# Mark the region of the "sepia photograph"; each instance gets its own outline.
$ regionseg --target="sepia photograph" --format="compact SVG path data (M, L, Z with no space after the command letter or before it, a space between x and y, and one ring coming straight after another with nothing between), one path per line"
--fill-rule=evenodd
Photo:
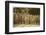
M19 8L15 7L13 9L13 18L14 16L13 21L13 27L30 27L34 26L35 27L36 26L40 26L40 8L21 8L17 7Z

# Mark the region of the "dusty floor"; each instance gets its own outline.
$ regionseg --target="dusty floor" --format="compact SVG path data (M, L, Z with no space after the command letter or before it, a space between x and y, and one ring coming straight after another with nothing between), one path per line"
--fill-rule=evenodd
M33 27L40 26L38 23L36 24L15 24L14 27L30 27L35 26Z

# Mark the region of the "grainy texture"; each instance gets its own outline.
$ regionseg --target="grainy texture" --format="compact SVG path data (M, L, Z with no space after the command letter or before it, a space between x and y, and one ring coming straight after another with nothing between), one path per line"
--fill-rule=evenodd
M14 22L13 25L15 27L23 27L24 25L24 28L27 24L28 26L33 25L40 25L40 8L14 8L13 11L14 11L13 14L14 15L13 18L14 16L13 21Z

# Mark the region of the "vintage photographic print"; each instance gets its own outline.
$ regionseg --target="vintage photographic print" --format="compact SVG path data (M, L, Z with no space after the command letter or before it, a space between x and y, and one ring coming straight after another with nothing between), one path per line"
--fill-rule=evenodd
M23 2L11 1L6 1L5 4L5 33L8 34L14 34L23 33L27 33L40 32L45 32L45 3L41 3L31 2Z
M14 16L13 21L13 26L16 27L28 27L35 26L33 27L38 26L40 26L40 8L19 8L15 7L14 9L13 7L13 18Z

